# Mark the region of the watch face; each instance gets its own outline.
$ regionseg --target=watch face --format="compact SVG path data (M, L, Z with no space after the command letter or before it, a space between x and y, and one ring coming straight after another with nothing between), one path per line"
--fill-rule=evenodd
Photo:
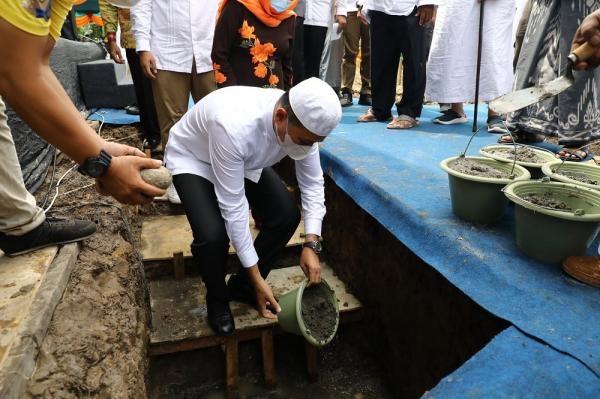
M314 241L314 246L315 252L320 253L322 250L322 246L321 242L317 241L315 243Z
M319 254L322 250L322 245L320 241L308 241L303 244L303 247L307 247L312 249L315 253Z
M88 174L92 177L98 177L102 175L106 168L106 166L95 162L87 164L87 170Z

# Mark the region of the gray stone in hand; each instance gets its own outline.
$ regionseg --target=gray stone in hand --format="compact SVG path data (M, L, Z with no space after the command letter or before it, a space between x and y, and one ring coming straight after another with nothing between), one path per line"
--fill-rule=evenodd
M168 169L163 166L155 169L143 169L140 173L143 180L148 183L162 189L167 189L171 184L171 175Z

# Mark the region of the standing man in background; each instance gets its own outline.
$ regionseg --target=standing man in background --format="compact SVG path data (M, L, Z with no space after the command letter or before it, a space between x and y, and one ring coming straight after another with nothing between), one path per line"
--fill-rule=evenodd
M170 128L187 112L190 94L195 103L206 95L216 89L211 54L219 0L206 0L201 7L193 0L140 0L132 10L133 31L142 69L145 75L151 79L155 103L161 134L161 141L164 149L167 145ZM175 189L172 184L166 191L170 203L181 203Z
M123 8L119 8L109 3L108 0L99 0L99 5L105 29L105 37L107 49L111 57L116 63L123 64L124 62L120 47L125 49L126 57L131 74L133 82L139 110L140 122L144 136L144 147L154 151L162 151L160 131L155 107L152 89L152 83L143 73L140 64L139 57L135 49L135 40L131 31L130 9ZM117 42L116 33L119 26L121 31L120 36L121 47Z

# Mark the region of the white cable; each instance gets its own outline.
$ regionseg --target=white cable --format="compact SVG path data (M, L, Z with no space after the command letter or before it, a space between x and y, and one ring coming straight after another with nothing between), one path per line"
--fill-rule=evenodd
M60 178L57 182L56 186L55 187L55 194L51 201L49 205L44 211L46 213L50 210L59 194L59 186L64 178L69 173L79 165L76 164L67 170Z

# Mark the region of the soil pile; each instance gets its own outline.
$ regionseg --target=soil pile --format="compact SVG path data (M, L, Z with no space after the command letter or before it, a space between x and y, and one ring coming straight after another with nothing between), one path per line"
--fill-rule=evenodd
M304 289L301 302L302 308L302 318L311 335L318 341L326 341L334 332L336 327L337 317L337 313L334 304L331 303L329 297L325 295L323 288L317 285L308 287Z
M142 265L136 248L142 215L161 213L156 205L140 208L120 204L111 198L101 196L96 192L93 180L83 176L74 169L70 170L75 164L61 154L57 159L55 173L50 172L44 184L36 194L38 204L46 209L56 194L56 182L64 175L53 204L48 212L50 216L93 220L99 228L95 234L80 245L79 257L62 298L55 311L46 336L40 344L40 351L35 371L26 389L25 398L64 398L87 397L120 398L146 398L145 375L147 371L146 347L148 330L148 305ZM140 147L141 143L135 126L102 128L101 135L109 140Z
M528 194L522 197L524 200L533 204L546 208L562 211L568 212L573 210L563 201L553 198L549 193L548 195L532 194Z
M517 162L522 162L536 164L542 164L548 161L547 159L539 155L536 150L529 147L517 146L516 148L513 146L507 146L508 148L495 149L490 149L486 150L486 152L493 155L510 160L515 160L515 156Z
M593 179L586 175L582 173L579 173L564 171L558 168L556 169L558 170L553 170L553 172L564 176L570 179L583 183L593 185L599 185L600 183L598 180Z

